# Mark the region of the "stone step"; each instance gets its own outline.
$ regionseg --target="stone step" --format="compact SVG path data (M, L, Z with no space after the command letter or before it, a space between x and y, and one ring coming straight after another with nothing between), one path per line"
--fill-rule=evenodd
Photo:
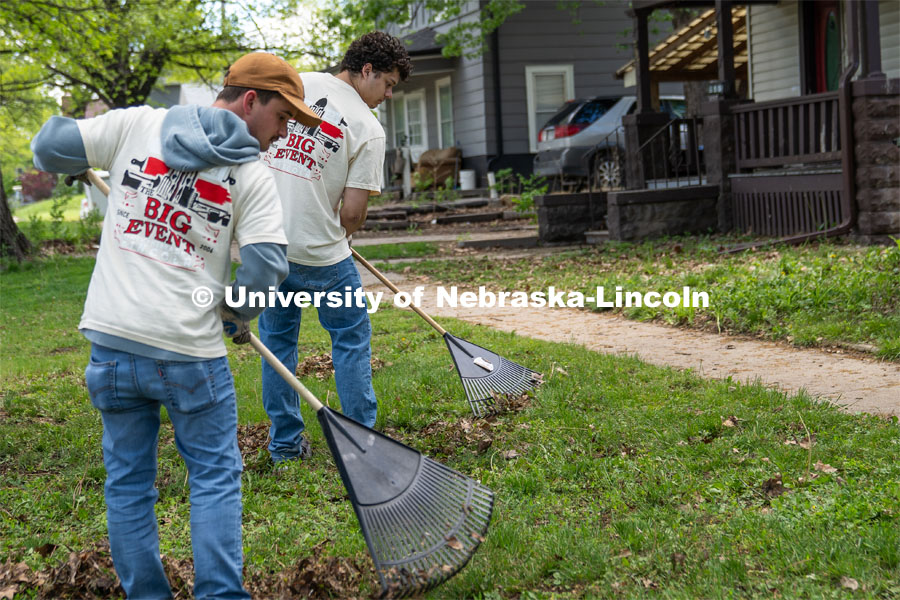
M467 240L459 241L457 245L461 248L531 248L537 246L539 238L535 235L526 235L528 236L508 237L502 237L491 239Z
M407 211L403 210L381 210L377 209L368 211L367 215L367 219L378 220L389 220L406 219L408 215Z
M371 220L367 219L364 225L364 229L369 230L392 230L416 228L417 224L408 220Z
M511 220L532 219L537 217L536 212L522 212L511 210L503 211L503 220Z
M585 238L586 244L601 244L609 241L609 232L606 230L596 230L592 231L584 231Z
M436 218L436 224L440 224L465 223L484 222L502 219L504 215L503 211L493 211L489 212L453 214Z

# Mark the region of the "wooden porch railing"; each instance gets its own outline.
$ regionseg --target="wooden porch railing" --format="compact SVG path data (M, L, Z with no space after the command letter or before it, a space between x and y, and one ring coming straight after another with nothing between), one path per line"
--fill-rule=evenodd
M737 154L737 170L839 161L841 157L842 144L840 132L839 92L835 91L788 99L740 105L731 108L736 120Z

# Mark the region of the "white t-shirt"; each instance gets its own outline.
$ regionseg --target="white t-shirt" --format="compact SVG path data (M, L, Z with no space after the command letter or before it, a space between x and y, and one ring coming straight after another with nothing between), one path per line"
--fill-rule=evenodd
M320 126L311 129L292 120L288 126L288 136L272 144L262 159L274 175L284 214L284 227L288 240L288 261L309 266L329 266L351 256L345 230L340 224L340 201L345 187L359 188L377 193L382 189L385 145L385 132L370 109L351 86L332 75L323 73L305 73L300 76L304 84L305 102L324 120Z
M162 349L203 358L214 358L226 355L221 322L215 307L221 302L230 279L230 248L233 237L241 246L258 243L285 244L280 204L270 173L259 161L195 172L172 171L162 160L160 129L167 110L144 107L114 110L93 119L77 121L89 164L109 171L111 189L102 234L102 241L93 272L79 329L90 329Z

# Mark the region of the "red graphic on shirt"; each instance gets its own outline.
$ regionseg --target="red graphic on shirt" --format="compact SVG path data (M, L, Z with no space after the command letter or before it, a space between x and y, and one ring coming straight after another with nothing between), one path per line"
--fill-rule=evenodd
M190 270L204 269L205 260L197 250L212 254L219 229L212 225L227 226L231 218L231 198L228 186L198 178L198 173L172 170L160 158L148 157L142 160L132 159L131 164L138 168L125 170L121 184L126 188L125 196L133 200L127 207L137 209L137 216L130 209L117 215L126 220L116 224L116 236L122 248L170 265ZM198 220L202 227L202 233L190 234ZM222 183L235 183L229 174Z
M345 142L345 136L341 127L347 125L346 121L331 108L328 121L325 117L325 112L328 102L328 98L321 98L309 108L323 120L317 127L306 127L295 121L290 122L288 129L288 137L273 144L262 160L272 169L306 179L317 180L321 179L321 173L331 156L340 150Z

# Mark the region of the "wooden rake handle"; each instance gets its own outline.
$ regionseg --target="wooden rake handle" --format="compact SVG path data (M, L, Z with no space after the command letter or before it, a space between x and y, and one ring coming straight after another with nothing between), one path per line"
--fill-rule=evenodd
M250 333L250 343L257 351L282 378L317 412L323 408L323 404L294 376L256 336ZM104 195L108 196L110 191L109 186L91 169L87 169L87 177L91 184L95 185Z
M292 374L262 342L254 335L250 332L250 343L257 351L282 378L317 412L323 408L323 404Z
M110 191L109 186L98 176L94 170L88 169L86 172L89 182L97 187L104 195L108 196Z
M351 252L355 259L365 266L372 274L396 294L402 292L396 286L355 250L351 247ZM443 328L428 315L418 307L411 303L409 307L411 309L424 319L443 336L448 332Z

